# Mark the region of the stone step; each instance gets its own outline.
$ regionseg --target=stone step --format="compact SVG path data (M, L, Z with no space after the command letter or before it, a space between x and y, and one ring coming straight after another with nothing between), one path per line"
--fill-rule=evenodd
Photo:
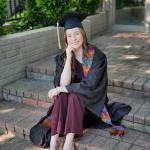
M22 79L8 85L3 88L3 95L4 99L10 101L14 101L30 105L32 105L47 108L52 105L53 101L52 99L48 99L47 93L49 92L47 91L53 87L52 82L43 81L39 80L27 79ZM110 102L112 101L116 101L125 103L131 105L132 109L132 111L124 118L123 123L125 125L133 129L136 129L145 132L149 132L150 134L150 102L149 98L140 98L128 96L125 96L121 94L116 93L112 93L108 92L108 96L110 100Z
M13 133L14 137L11 140L0 142L0 149L5 150L11 149L12 150L43 150L43 149L37 147L32 144L29 140L29 131L32 126L44 115L46 114L46 110L41 108L37 108L25 105L26 104L20 104L13 102L1 101L0 106L0 124L1 130L2 128L4 132L12 135ZM143 133L138 131L132 130L127 128L126 130L127 132L125 136L121 138L116 136L110 136L108 129L85 129L84 132L84 136L81 138L75 139L74 145L76 150L97 150L101 149L116 150L149 150L150 148L150 135L147 133ZM63 138L59 140L62 144L64 140ZM2 139L1 137L0 135L0 139Z
M118 92L126 94L129 93L133 96L136 96L137 94L138 93L140 97L150 97L150 78L149 78L145 76L136 76L134 73L133 75L117 71L112 71L113 68L108 63L108 68L111 68L109 69L108 70L108 85L111 87L109 88L112 92L116 91L118 94ZM52 81L55 70L55 62L54 57L57 55L52 55L54 56L51 56L41 60L27 65L26 68L27 78L34 79L44 80L48 80ZM130 91L131 89L131 93ZM128 91L130 92L127 92Z

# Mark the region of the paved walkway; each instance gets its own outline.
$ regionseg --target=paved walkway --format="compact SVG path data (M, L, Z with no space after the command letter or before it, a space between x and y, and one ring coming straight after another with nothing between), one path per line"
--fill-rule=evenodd
M107 55L108 61L108 68L109 72L110 72L122 75L131 76L146 77L150 77L150 34L143 33L139 32L130 33L124 32L126 33L106 33L105 35L97 37L92 40L92 44L93 43L101 49Z

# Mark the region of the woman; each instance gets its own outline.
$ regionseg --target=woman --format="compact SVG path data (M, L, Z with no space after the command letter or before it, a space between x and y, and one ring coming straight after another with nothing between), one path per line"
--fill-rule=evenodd
M64 26L65 32L65 36L66 48L64 52L56 57L56 73L54 78L54 82L55 88L51 89L48 93L48 98L54 98L54 104L49 110L46 116L38 123L38 127L43 127L50 128L51 137L49 138L50 142L50 150L57 150L57 141L58 137L62 135L66 135L66 139L62 150L71 150L72 145L74 137L81 137L83 134L83 122L92 119L98 120L103 122L114 128L115 134L119 134L124 129L119 126L114 126L113 123L120 123L121 119L131 110L131 107L124 104L118 103L108 104L107 91L107 62L106 57L103 52L95 47L88 44L86 36L81 22L85 17L80 14L74 13L67 13L60 22L60 26ZM32 136L32 132L30 136L32 141L34 141ZM87 122L84 124L87 125Z

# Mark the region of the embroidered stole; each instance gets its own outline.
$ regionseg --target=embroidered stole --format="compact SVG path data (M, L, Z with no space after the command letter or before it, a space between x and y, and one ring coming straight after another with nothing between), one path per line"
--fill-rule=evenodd
M82 62L84 76L87 77L88 73L89 72L92 65L94 53L95 53L94 48L86 50L85 55L85 57L83 57ZM112 125L112 123L108 112L105 106L104 107L102 110L102 112L100 116L100 117L102 120L104 122L110 125Z
M94 48L86 50L86 53L84 58L83 56L82 62L84 77L87 77L88 73L89 72L92 65L94 53L95 53ZM120 131L124 131L124 128L121 126L113 125L113 124L111 120L110 116L105 105L104 106L100 115L101 120L105 123L113 127L113 129Z

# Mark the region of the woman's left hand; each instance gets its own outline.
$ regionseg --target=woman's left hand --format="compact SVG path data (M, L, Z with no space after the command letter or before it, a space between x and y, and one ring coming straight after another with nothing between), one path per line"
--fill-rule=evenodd
M55 88L54 88L48 91L48 96L49 98L53 98L58 95L59 95L60 91L59 92L58 87L57 87Z

